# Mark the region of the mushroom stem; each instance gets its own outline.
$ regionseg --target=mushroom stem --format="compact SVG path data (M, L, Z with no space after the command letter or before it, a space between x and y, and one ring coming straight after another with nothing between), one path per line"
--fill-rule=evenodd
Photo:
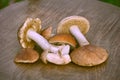
M57 52L58 51L58 47L54 46L50 44L49 43L45 38L36 32L32 30L28 30L27 34L28 38L32 39L34 41L44 50L49 50L51 52Z
M70 63L71 61L71 57L70 59L69 52L70 46L69 45L65 45L67 46L63 47L63 49L56 54L50 53L47 54L45 60L46 58L49 62L60 65L64 65ZM44 62L44 59L43 60Z
M78 27L79 26L74 25L70 27L70 30L71 34L75 37L81 47L82 46L89 45L89 42L87 40Z

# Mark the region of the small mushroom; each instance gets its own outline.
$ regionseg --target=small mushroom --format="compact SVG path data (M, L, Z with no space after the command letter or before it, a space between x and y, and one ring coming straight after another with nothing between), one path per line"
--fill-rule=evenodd
M78 48L71 52L70 56L71 56L72 61L76 64L83 66L94 66L102 63L106 61L108 57L108 54L106 50L102 48L96 46L90 45L90 44L83 34L84 34L89 30L90 24L89 26L89 21L83 17L77 16L72 16L68 17L64 19L59 23L57 31L59 33L71 33L76 39L81 47Z
M23 48L34 48L35 42L29 38L28 33L28 31L33 31L37 33L39 33L41 30L41 20L38 18L34 19L30 18L27 18L27 19L23 25L19 28L18 33L18 39L20 43Z
M52 35L52 27L51 26L46 28L41 32L41 34L44 38L48 40Z
M64 49L64 47L68 46L67 45L63 46L56 46L51 44L41 35L40 35L38 31L40 31L41 23L40 19L36 18L37 19L28 18L23 25L19 30L18 35L20 42L23 48L33 48L34 46L33 42L36 42L44 51L48 51L50 53L54 53L55 54L59 52L63 53L62 52L62 51L61 47ZM68 49L64 51L68 52L70 50Z
M65 47L61 47L61 51L60 51L57 53L49 53L48 51L44 51L41 55L41 58L44 63L47 64L47 62L51 62L51 63L59 65L63 65L67 64L71 62L71 57L70 59L69 52L70 47L68 44L67 46L63 45Z
M39 54L34 50L31 48L25 48L21 50L16 56L14 60L15 62L20 63L32 63L36 62L39 58Z
M72 47L76 47L77 43L75 39L72 35L68 34L58 34L53 36L49 39L49 43L56 44L68 44L72 46Z

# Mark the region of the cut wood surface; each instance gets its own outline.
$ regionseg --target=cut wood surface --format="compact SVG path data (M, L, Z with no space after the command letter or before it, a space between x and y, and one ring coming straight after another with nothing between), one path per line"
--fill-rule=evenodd
M95 0L27 0L29 1L24 1L19 3L13 4L6 8L0 11L0 80L120 80L120 8ZM20 26L23 24L27 17L33 17L33 18L37 17L41 19L42 23L42 27L43 29L49 26L53 26L53 32L56 33L56 28L58 23L64 18L72 15L76 15L85 17L86 18L90 21L90 29L86 36L90 43L104 48L107 49L109 56L108 60L104 63L100 65L93 67L83 67L76 65L73 63L68 64L63 66L58 66L50 63L46 64L45 64L39 59L36 63L32 64L18 64L14 63L14 58L17 53L21 48L17 38L17 32ZM36 48L41 55L41 52L37 46Z

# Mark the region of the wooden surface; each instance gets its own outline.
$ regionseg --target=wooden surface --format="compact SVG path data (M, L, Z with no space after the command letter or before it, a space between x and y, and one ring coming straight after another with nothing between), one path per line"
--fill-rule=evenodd
M120 80L120 8L111 5L95 0L28 0L30 1L26 1L14 4L0 11L0 80ZM64 66L59 66L49 63L46 65L41 62L41 60L33 64L17 64L13 62L13 60L16 54L20 49L21 48L18 42L17 37L17 31L18 29L23 23L27 17L37 17L41 19L42 21L42 27L45 28L49 26L55 27L54 28L53 32L55 32L58 22L62 19L66 17L72 15L77 15L86 17L90 22L91 27L87 35L86 36L89 41L93 44L103 47L104 48L108 50L109 56L108 60L104 63L98 66L92 67L81 67L76 65L72 63L69 64Z

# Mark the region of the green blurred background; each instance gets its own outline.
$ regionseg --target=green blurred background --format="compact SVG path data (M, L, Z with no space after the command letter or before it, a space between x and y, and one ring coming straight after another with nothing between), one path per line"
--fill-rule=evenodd
M23 1L21 0L0 0L0 9L1 9L7 6L16 2Z
M22 1L24 0L0 0L0 9L1 9L11 4ZM98 0L101 1L105 2L111 4L112 4L116 6L120 7L120 0Z
M111 4L112 4L116 6L120 7L120 0L98 0L101 1L105 2Z

